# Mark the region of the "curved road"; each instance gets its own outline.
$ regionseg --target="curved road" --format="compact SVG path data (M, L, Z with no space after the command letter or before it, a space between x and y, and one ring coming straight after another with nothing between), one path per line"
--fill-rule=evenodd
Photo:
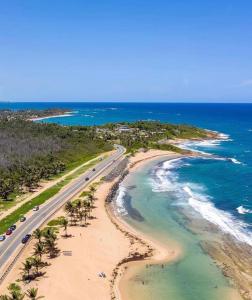
M116 145L116 152L96 165L91 169L95 168L95 171L89 170L84 173L76 180L66 188L65 188L56 195L42 205L38 211L34 212L31 216L27 217L27 219L24 223L20 223L12 234L13 235L8 236L5 241L1 242L0 249L0 277L3 275L1 271L1 267L6 266L9 260L13 259L15 253L18 249L19 251L25 246L21 242L22 239L26 234L31 233L40 226L52 215L66 202L78 193L93 180L98 176L109 168L113 168L125 152L125 148L119 145ZM87 180L85 179L90 178Z

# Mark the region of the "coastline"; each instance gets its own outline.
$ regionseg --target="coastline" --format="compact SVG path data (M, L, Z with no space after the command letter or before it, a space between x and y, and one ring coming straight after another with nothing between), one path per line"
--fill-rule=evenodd
M112 279L112 295L111 299L122 300L130 300L130 299L127 293L126 284L129 277L141 266L148 264L162 264L177 260L182 255L183 251L179 245L175 243L169 244L169 247L141 232L137 230L128 224L116 213L110 200L113 200L114 195L108 195L105 207L108 215L111 221L119 231L123 233L127 239L129 239L131 245L135 244L137 247L137 252L129 252L128 256L119 261L113 270ZM184 156L173 152L158 150L150 150L145 153L137 153L136 156L132 157L129 164L126 177L149 161L164 157L171 159L175 159ZM113 186L114 186L117 191L119 182L124 179L123 174L114 184L111 188L113 192Z
M94 219L90 220L91 225L84 229L75 227L70 227L69 231L73 234L73 238L67 239L60 237L58 243L61 250L61 255L53 261L46 271L46 276L35 282L30 283L26 288L34 287L38 287L42 295L46 295L46 299L53 300L60 296L61 300L74 299L83 299L83 295L75 295L69 294L70 290L86 289L86 299L111 299L130 300L126 290L126 284L130 277L142 266L148 264L160 264L178 259L183 252L180 245L172 244L168 247L138 231L125 222L116 214L109 203L104 204L113 189L121 179L121 175L111 181L101 183L95 195L97 199L94 214ZM184 156L167 151L157 150L150 150L146 152L138 152L135 157L131 157L128 167L129 173L132 173L149 161L164 157L172 159ZM20 260L11 276L8 276L6 282L13 282L18 275L22 264ZM241 299L233 288L232 293L228 295L226 299L239 300ZM23 260L32 252L32 242L22 256ZM97 277L97 272L104 271L108 279L103 280ZM64 251L71 251L73 256L71 258L64 255ZM214 250L211 251L212 256L208 248L207 253L215 259ZM53 218L62 215L61 209ZM66 273L62 272L62 266L69 271ZM5 282L4 287L5 291L7 287ZM228 278L232 275L227 274ZM221 269L221 263L219 265Z
M30 118L27 120L32 121L38 121L46 119L61 117L68 117L73 116L73 114L66 112L67 113L56 115L47 116L43 117L38 117Z

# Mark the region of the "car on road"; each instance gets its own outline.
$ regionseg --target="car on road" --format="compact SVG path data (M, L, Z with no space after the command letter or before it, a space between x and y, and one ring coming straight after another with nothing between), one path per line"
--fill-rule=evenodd
M10 228L6 231L6 235L11 235L12 234L12 230Z
M20 218L20 222L24 222L26 219L27 218L23 216Z
M96 170L97 169L93 168L92 171L95 172Z
M31 234L26 234L24 238L22 239L22 243L25 244L26 244L29 239L31 238Z
M86 176L85 181L88 181L90 179L87 177Z
M14 224L12 225L11 225L9 229L13 231L16 229L16 225Z
M38 211L39 210L39 206L35 206L33 209L33 211Z
M6 239L5 235L1 235L0 238L0 242L5 240Z

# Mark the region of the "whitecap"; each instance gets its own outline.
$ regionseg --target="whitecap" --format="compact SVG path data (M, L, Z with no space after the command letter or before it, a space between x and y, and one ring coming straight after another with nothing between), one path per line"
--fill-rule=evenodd
M122 185L120 185L118 190L118 194L116 198L115 199L114 204L116 209L119 214L123 215L127 215L127 210L125 208L125 201L124 201L127 191L127 189Z
M239 214L243 214L252 213L252 210L250 209L248 209L241 205L242 206L237 207L236 210L237 210Z
M228 160L229 160L235 164L242 164L240 161L234 158L228 158Z
M202 217L215 225L224 232L234 237L238 240L246 243L252 246L252 234L248 229L248 225L242 221L238 220L230 213L216 208L212 202L212 198L208 195L204 186L202 185L189 182L179 182L179 178L176 169L182 166L186 163L183 159L176 159L165 162L154 169L152 175L150 182L151 183L153 192L167 192L175 198L173 205L188 207L189 206Z

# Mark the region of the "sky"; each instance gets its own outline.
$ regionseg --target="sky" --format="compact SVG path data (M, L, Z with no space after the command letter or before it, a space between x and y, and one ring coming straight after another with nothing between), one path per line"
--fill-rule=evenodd
M0 5L0 101L132 101L207 102L252 102L252 0L247 0L152 0L118 0L114 1L108 0L1 0Z

